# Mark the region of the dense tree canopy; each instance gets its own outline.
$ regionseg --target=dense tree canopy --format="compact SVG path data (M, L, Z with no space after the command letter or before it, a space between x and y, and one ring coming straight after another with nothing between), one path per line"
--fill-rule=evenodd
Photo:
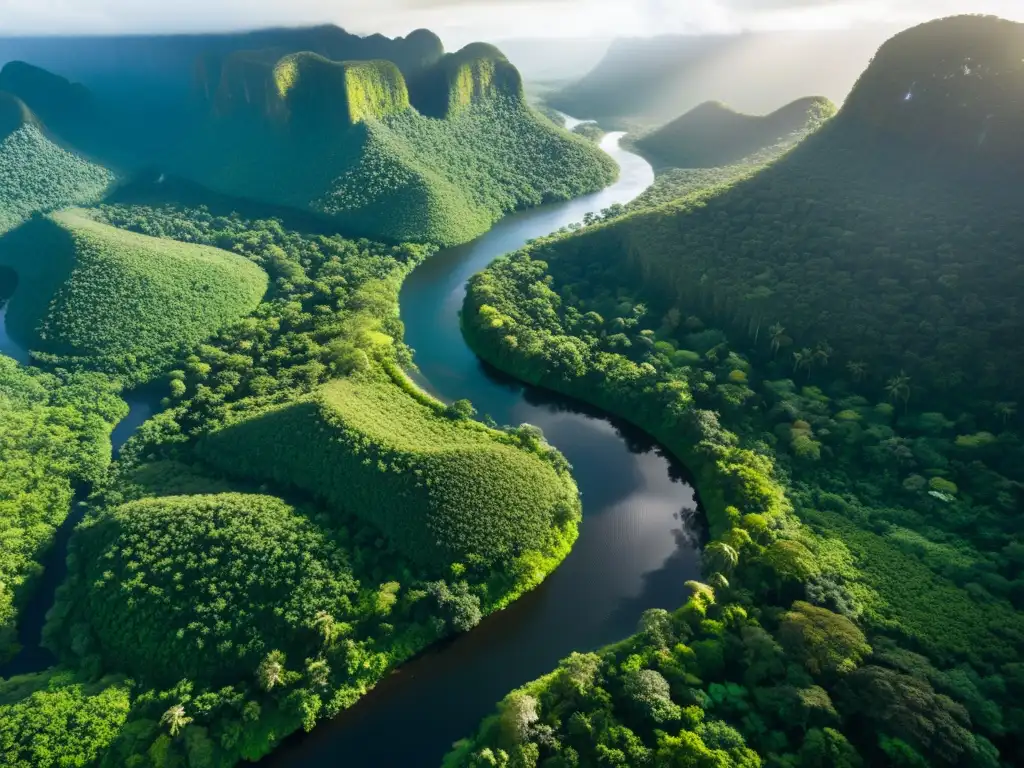
M93 219L85 210L71 209L35 219L0 239L0 265L15 271L19 288L9 302L8 327L32 349L56 356L61 364L117 373L127 382L143 381L161 373L176 356L255 308L267 290L267 276L260 268L237 254L205 246L174 242L117 229Z
M414 245L393 246L287 231L278 222L214 216L206 210L121 205L90 210L95 226L163 248L214 251L271 278L268 294L249 316L225 324L215 336L176 347L167 365L165 411L143 426L108 474L109 442L92 448L92 429L103 439L124 409L116 376L61 372L59 358L41 359L57 373L26 372L11 361L4 381L17 417L3 423L15 437L30 426L38 457L3 456L53 480L49 493L68 510L72 478L94 484L86 519L71 538L68 581L62 586L44 633L46 644L88 684L108 675L131 675L126 708L108 712L113 726L81 743L109 765L227 765L266 754L283 736L351 705L392 668L445 634L467 630L536 585L565 557L576 536L580 501L567 464L534 427L492 429L472 420L474 409L466 400L446 406L418 390L397 366L409 360L396 310L400 280L432 250ZM12 537L30 529L38 550L59 520L60 507L47 508L44 528L37 501L14 508ZM323 410L316 419L257 434L270 414L301 412L314 403ZM27 546L9 564L17 580L33 573L35 550ZM44 453L37 426L46 417L64 426ZM57 750L75 751L58 736L77 737L57 720L52 727ZM68 453L65 475L53 475L59 449ZM13 635L13 611L6 609L5 640ZM80 425L59 409L72 404Z
M712 102L702 104L673 121L643 136L635 142L636 147L657 166L681 168L714 168L736 164L744 158L774 145L794 133L804 136L836 113L836 107L828 99L811 97L798 100L764 116L755 116L738 113L723 104Z
M767 765L991 765L1020 761L1024 722L1016 681L1024 632L1019 522L1022 446L1018 413L1020 253L1019 218L1007 206L1005 169L981 164L966 175L959 156L938 160L862 123L859 100L775 164L697 174L676 171L627 212L609 211L578 232L544 240L499 261L471 281L462 321L467 339L483 358L518 377L589 401L645 427L692 468L713 535L704 557L708 582L669 624L647 616L636 637L601 654L611 676L642 646L652 659L684 642L695 665L679 689L660 663L641 663L667 680L684 729L657 735L637 715L636 701L657 702L661 684L632 668L631 687L606 686L599 718L550 676L525 689L539 702L528 745L502 742L485 722L479 734L452 754L452 765L475 765L486 759L532 762L534 751L554 765L596 763L615 748L620 765L643 765L652 758L686 763L715 741L701 735L701 717L722 718ZM632 729L643 748L626 748L611 720ZM989 19L987 40L1000 52L1006 28ZM921 38L917 30L892 49ZM944 29L955 39L958 19ZM675 188L686 196L666 203ZM879 77L869 70L861 88Z
M52 375L20 367L13 359L0 355L0 540L4 543L0 550L0 662L17 651L16 633L17 609L31 597L35 580L43 570L38 563L50 547L56 530L70 514L75 485L100 479L110 459L110 429L127 413L127 408L117 395L120 387L95 374Z

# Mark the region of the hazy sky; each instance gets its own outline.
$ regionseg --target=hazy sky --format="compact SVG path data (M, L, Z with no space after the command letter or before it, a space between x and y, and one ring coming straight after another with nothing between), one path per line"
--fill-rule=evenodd
M958 12L986 12L1024 21L1024 0L0 0L0 30L2 34L185 31L248 28L277 24L332 22L358 32L379 31L390 35L403 34L416 27L428 27L440 33L449 48L472 40L532 36L591 36L606 37L674 32L728 31L746 28L833 27L875 21L915 21Z

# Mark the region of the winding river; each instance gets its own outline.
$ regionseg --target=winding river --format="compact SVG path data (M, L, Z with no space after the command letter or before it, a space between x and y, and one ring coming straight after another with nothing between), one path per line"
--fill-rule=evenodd
M568 457L583 496L584 520L578 542L565 562L537 589L468 633L430 649L389 676L352 708L308 734L294 735L260 763L274 767L347 765L356 768L436 768L454 741L470 734L506 692L545 673L574 650L591 650L631 635L643 610L652 607L676 608L686 599L684 582L699 575L698 541L700 528L693 490L680 467L643 433L574 402L516 382L479 362L463 341L458 322L467 279L499 256L611 205L631 201L651 184L654 172L643 159L620 148L621 133L607 134L601 145L621 166L620 181L599 193L506 217L484 236L468 244L442 251L413 271L403 286L400 301L407 342L416 350L417 383L444 400L470 398L481 414L489 414L500 424L534 423ZM67 539L80 514L73 514L60 531L46 566L44 581L22 626L23 653L1 671L9 674L45 668L53 660L38 645L43 619L63 574ZM132 411L114 432L115 452L152 411L152 402L142 397L128 400ZM0 309L0 351L25 362L27 353L6 336Z
M71 512L56 532L52 546L42 559L43 574L30 600L21 613L18 623L18 640L22 647L18 654L0 667L0 678L42 671L56 662L54 655L41 645L42 633L47 613L54 602L56 590L67 574L66 558L69 541L74 528L82 519L85 511L83 503L88 489L81 488L76 491ZM124 398L129 407L129 413L115 427L111 435L113 453L115 457L128 439L158 408L158 396L144 390L124 394ZM6 328L7 305L0 307L0 353L27 365L30 361L29 351L9 335Z
M521 385L482 364L464 343L458 322L467 280L498 256L522 247L527 241L581 220L585 213L632 200L653 182L653 171L645 160L618 147L622 134L607 134L601 145L621 165L620 181L599 193L506 217L479 240L440 252L416 268L403 284L400 301L407 342L415 351L418 384L443 400L469 398L481 414L489 414L500 424L530 423L541 427L549 441L567 455L582 493L584 516L579 539L567 560L537 589L506 610L487 618L470 632L431 649L394 672L352 708L308 734L293 736L262 762L269 766L350 766L361 768L436 768L455 740L469 735L507 692L551 670L573 650L591 650L631 635L643 610L652 607L676 608L686 600L685 581L699 576L698 524L694 494L682 470L643 433L550 393Z

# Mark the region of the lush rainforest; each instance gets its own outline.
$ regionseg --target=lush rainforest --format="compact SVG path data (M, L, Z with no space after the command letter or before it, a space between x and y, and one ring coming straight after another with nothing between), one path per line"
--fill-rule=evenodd
M267 276L260 268L238 254L205 246L175 242L124 231L95 220L83 209L70 209L32 220L0 239L0 267L16 274L18 286L10 300L7 318L9 331L51 363L94 370L111 370L127 383L151 378L166 369L176 355L202 341L224 326L254 310L267 290Z
M113 182L113 175L108 171L62 148L47 136L37 120L20 99L0 91L0 189L3 193L0 203L0 233L6 232L20 224L35 212L54 210L72 205L95 203L103 196Z
M649 190L501 258L470 280L461 315L463 337L482 360L519 381L566 395L637 425L688 468L706 525L686 603L636 611L636 633L608 647L580 647L547 674L514 690L444 758L444 768L926 768L1001 768L1024 763L1024 418L1019 410L1024 368L1024 228L1016 199L1024 160L1024 24L961 16L915 27L877 48L877 33L759 33L616 42L595 72L537 109L527 104L519 71L496 47L478 42L448 55L434 33L360 37L331 26L192 36L0 40L0 184L0 336L26 364L0 354L0 764L17 768L223 768L265 757L287 738L343 713L413 656L458 696L462 661L530 629L539 606L567 593L543 585L591 524L567 458L532 424L498 425L466 399L443 402L421 388L399 311L399 290L416 267L442 265L506 214L602 189L618 175L602 131L637 121L668 126L626 139L659 166ZM377 724L412 675L375 700ZM387 730L414 741L421 725L390 718ZM354 765L378 765L371 748L336 757ZM520 601L469 638L441 643ZM600 120L568 129L558 108ZM444 699L415 701L456 723ZM606 567L635 554L614 539ZM719 98L754 117L719 106L692 107Z
M55 531L71 513L75 486L101 479L110 459L110 431L128 410L118 395L120 387L97 374L50 374L23 368L10 358L0 355L0 504L0 628L0 664L17 651L16 627L18 608L26 602L42 569L38 562L51 545Z
M679 610L645 612L634 637L594 654L575 654L549 675L509 695L473 738L459 744L445 765L988 766L1018 764L1024 757L1024 718L1020 652L1024 638L1024 572L1021 568L1022 443L1019 418L1021 227L1006 193L1021 159L1019 108L1003 95L1022 84L1020 61L1003 54L1021 41L1022 25L967 16L917 27L885 44L838 116L775 163L670 202L598 222L573 235L543 240L496 263L472 280L462 319L467 339L483 358L522 379L582 398L645 427L693 470L713 537L704 554L706 576ZM886 96L908 75L919 84L895 100Z
M181 344L170 367L159 368L168 389L164 412L143 426L109 474L102 471L110 454L83 441L103 438L124 411L118 398L107 421L62 424L49 440L69 454L67 469L49 492L68 509L72 479L92 483L88 509L69 546L69 573L45 626L44 640L70 672L11 677L11 715L0 746L13 765L32 765L45 720L39 707L50 707L55 718L83 702L98 710L94 733L69 727L63 736L83 739L78 747L51 734L53 754L101 755L103 765L228 765L266 753L283 737L351 705L392 667L447 634L468 629L540 582L569 552L580 516L578 494L564 459L529 425L498 431L475 421L468 401L445 406L418 390L398 367L409 362L396 312L397 290L405 274L433 250L425 245L395 246L287 231L277 221L215 216L203 209L117 205L88 210L88 228L101 232L104 256L117 259L117 244L146 243L151 261L169 249L182 261L193 253L240 262L242 274L270 275L269 291L249 316L221 324L218 333ZM21 581L31 580L34 556L59 520L17 505L11 536L33 534L9 569ZM83 395L82 387L134 382L132 371L69 375L57 404ZM215 276L210 291L231 284L239 297L245 284L237 277ZM54 375L22 372L11 362L12 374L56 387ZM80 468L72 462L95 454L104 464ZM162 343L139 332L135 342L160 350ZM37 473L57 466L40 450ZM58 372L61 358L40 358ZM4 622L14 625L10 598ZM55 220L84 218L78 210Z

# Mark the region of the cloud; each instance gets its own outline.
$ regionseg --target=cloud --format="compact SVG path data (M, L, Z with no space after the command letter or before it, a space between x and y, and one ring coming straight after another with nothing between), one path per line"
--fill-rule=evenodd
M424 25L440 33L450 47L472 40L530 36L611 36L667 33L842 26L871 22L911 22L958 12L988 12L1024 21L1023 0L177 0L167 3L153 0L0 0L0 28L6 34L160 32L238 29L280 24L336 23L354 31L402 34Z

